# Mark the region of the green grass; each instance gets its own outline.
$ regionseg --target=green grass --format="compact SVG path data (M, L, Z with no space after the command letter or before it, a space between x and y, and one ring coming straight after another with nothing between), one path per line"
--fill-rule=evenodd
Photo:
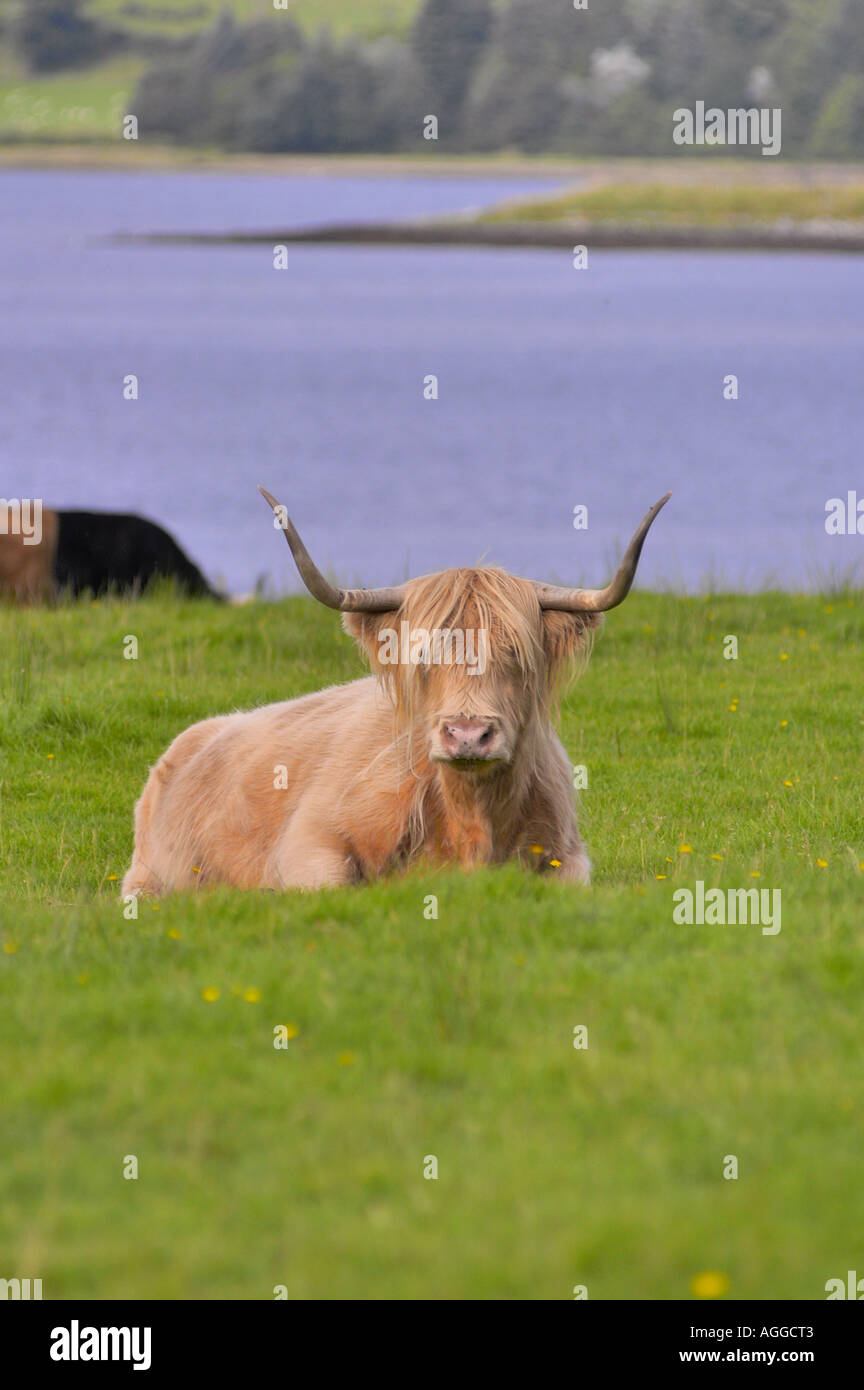
M563 736L572 760L589 767L581 817L596 866L589 891L507 869L472 874L416 872L363 888L297 896L218 891L142 905L138 921L125 921L116 892L131 851L131 810L151 764L174 734L201 716L297 694L362 671L334 616L301 599L233 610L155 600L74 605L55 612L0 611L0 1085L4 1160L0 1166L0 1277L42 1277L45 1297L265 1298L283 1284L292 1298L568 1298L577 1283L593 1298L689 1298L692 1277L712 1269L728 1277L730 1298L816 1299L860 1259L862 1110L861 1009L864 986L861 594L830 597L726 596L692 599L638 593L609 618L587 672L563 708ZM675 926L671 892L699 878L722 886L782 889L782 933L771 938L752 926ZM287 1050L273 1049L273 1028L294 1024ZM122 659L125 635L139 636L139 661ZM738 635L739 660L723 660L723 636ZM138 1156L139 1180L123 1180L124 1156ZM439 1158L439 1181L422 1178L427 1154ZM737 1182L721 1177L727 1154L741 1164ZM422 915L427 893L439 896L438 921ZM571 1046L577 1024L589 1027L587 1051Z
M310 33L326 25L336 36L355 34L366 37L400 33L407 29L419 8L420 0L290 0L286 10L275 11L271 0L139 0L142 13L130 14L127 0L90 0L85 12L119 30L135 35L158 34L179 36L197 31L213 23L224 10L230 11L238 21L291 19Z
M142 60L126 57L90 69L66 71L50 76L26 78L11 71L7 64L0 76L0 140L16 139L76 141L94 139L113 139L120 143L122 122L144 64Z
M687 182L680 184L612 184L589 191L503 205L482 215L484 221L532 221L549 222L578 218L594 223L648 223L653 226L745 226L788 219L797 222L813 220L864 220L864 188L834 185L804 187L757 184L702 185Z

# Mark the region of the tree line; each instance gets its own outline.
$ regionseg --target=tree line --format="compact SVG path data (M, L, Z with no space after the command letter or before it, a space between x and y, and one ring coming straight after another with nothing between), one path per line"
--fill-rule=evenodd
M614 0L428 0L424 0L408 33L369 41L302 32L285 9L252 23L239 23L228 10L193 38L152 44L151 60L138 86L132 105L144 136L236 150L317 152L414 151L426 147L431 133L449 151L490 152L505 149L575 155L666 155L680 152L671 142L672 112L700 100L723 109L769 105L783 110L783 153L800 157L861 158L864 154L864 3L860 0ZM19 22L18 43L33 67L44 70L70 63L101 55L124 40L85 16L78 0L30 0Z

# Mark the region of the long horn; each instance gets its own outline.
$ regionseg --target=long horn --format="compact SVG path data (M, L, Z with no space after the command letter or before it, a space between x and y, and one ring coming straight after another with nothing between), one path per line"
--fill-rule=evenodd
M402 604L405 590L401 587L370 589L339 589L330 584L318 570L285 510L268 491L259 485L258 489L273 510L280 527L284 532L299 572L309 592L321 603L332 609L340 611L385 612L397 610Z
M646 514L634 535L612 581L603 589L578 589L535 582L541 609L571 612L601 612L610 610L621 603L626 597L632 585L644 540L656 516L672 494L668 492Z

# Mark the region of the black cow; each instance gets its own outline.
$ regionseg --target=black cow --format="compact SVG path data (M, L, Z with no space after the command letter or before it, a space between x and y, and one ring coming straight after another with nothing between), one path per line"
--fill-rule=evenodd
M75 596L88 589L98 596L113 589L126 593L140 591L156 578L174 578L180 590L189 596L219 598L198 569L168 532L155 523L132 514L62 510L58 512L58 533L52 575L57 586Z
M133 514L43 509L41 513L41 536L36 544L27 543L12 524L11 513L4 519L11 524L0 524L0 593L11 593L24 602L45 600L65 591L74 596L88 591L100 596L110 592L136 595L158 578L173 578L183 594L222 600L169 533L155 523Z

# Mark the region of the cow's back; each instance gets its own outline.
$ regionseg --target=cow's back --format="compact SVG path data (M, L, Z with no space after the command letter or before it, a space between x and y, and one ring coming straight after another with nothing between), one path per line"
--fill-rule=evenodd
M305 798L335 806L342 791L387 743L392 732L392 713L378 694L373 677L257 709L203 721L180 734L152 770L136 812L136 849L164 890L189 887L209 880L262 887L273 848Z
M183 591L193 596L216 596L201 573L169 533L155 523L133 514L63 510L58 513L58 529L54 560L54 579L57 587L75 596L89 590L98 595L110 591L139 592L158 577L175 578Z

